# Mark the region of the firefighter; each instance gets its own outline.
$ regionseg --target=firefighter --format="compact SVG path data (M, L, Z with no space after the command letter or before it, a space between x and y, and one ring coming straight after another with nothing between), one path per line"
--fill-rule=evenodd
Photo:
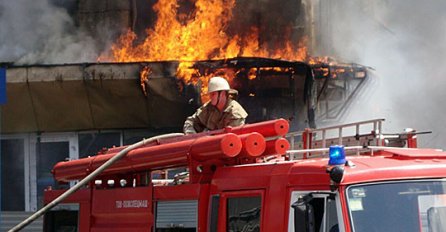
M208 86L208 93L210 97L210 100L204 104L191 116L187 118L184 124L183 130L185 134L191 134L211 130L221 129L228 126L232 126L233 127L243 125L248 114L239 103L230 96L230 91L235 92L230 89L229 83L223 77L214 77L210 79Z

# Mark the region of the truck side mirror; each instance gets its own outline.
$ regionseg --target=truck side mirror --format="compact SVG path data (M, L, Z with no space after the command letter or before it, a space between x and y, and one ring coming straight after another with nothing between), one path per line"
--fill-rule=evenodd
M311 194L307 194L309 195L300 196L298 200L290 206L294 209L294 231L297 232L315 232L314 211L313 206L309 203L313 198Z

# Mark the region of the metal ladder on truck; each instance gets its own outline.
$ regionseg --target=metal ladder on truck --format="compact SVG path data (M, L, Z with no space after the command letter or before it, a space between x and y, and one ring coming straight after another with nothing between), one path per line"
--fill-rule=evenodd
M357 122L316 129L307 128L303 131L293 132L288 133L286 137L290 143L290 151L295 151L289 153L289 160L314 158L319 157L326 157L327 148L332 145L342 145L346 147L346 152L350 154L352 150L358 155L362 150L366 151L373 147L394 146L398 147L417 148L416 134L429 133L431 132L416 132L413 130L409 130L403 133L393 134L384 134L382 131L382 125L385 119L374 119L370 120ZM350 147L353 149L348 149Z

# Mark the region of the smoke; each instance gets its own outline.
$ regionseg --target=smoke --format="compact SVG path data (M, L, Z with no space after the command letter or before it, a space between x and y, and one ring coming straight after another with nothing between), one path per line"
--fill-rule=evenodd
M321 41L320 54L330 54L345 60L363 64L374 68L368 84L352 105L353 107L344 118L345 122L375 118L386 118L384 129L391 132L401 132L403 128L409 127L422 131L434 131L431 135L419 136L419 144L427 147L446 148L446 124L443 120L446 110L444 102L446 95L446 79L442 69L446 59L446 16L443 11L446 7L446 2L441 0L418 1L414 0L383 0L375 1L359 0L355 1L343 0L337 1L321 0L318 19Z
M14 62L18 64L37 64L88 62L95 61L98 56L95 46L95 42L93 38L86 33L78 29L67 11L67 5L63 6L57 6L53 3L46 0L29 1L25 0L15 0L13 1L0 1L0 20L2 23L0 33L0 62ZM65 1L67 4L71 1Z
M257 27L259 31L259 40L262 45L265 45L272 50L280 48L284 45L284 41L291 40L298 42L303 35L303 30L299 30L300 26L305 24L302 17L304 14L301 5L301 0L247 0L237 0L236 5L233 11L233 18L229 27L229 32L240 35L245 36L249 35L251 27Z

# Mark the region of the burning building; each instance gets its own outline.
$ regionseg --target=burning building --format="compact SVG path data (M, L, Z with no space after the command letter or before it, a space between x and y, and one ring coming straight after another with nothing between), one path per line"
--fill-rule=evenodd
M71 63L29 63L25 58L22 62L2 64L6 70L8 103L2 107L1 127L2 133L2 163L9 164L2 167L2 211L33 211L40 207L42 194L47 186L57 187L50 173L53 164L66 158L75 159L96 154L101 148L130 144L143 138L163 133L180 131L186 117L194 112L206 99L207 80L215 75L224 76L239 93L235 96L249 114L247 122L255 122L276 118L289 119L293 130L300 130L306 127L316 127L318 119L336 119L344 112L351 98L360 89L367 77L366 66L338 63L327 58L313 58L309 55L314 43L311 23L310 4L303 0L264 1L232 0L212 0L114 1L110 0L98 1L78 0L75 13L79 27L91 32L106 49L98 54L95 61ZM112 25L118 26L116 40L108 47L102 32ZM288 14L278 10L285 6L293 10ZM17 177L13 180L7 177L13 173ZM270 12L266 18L265 12Z

